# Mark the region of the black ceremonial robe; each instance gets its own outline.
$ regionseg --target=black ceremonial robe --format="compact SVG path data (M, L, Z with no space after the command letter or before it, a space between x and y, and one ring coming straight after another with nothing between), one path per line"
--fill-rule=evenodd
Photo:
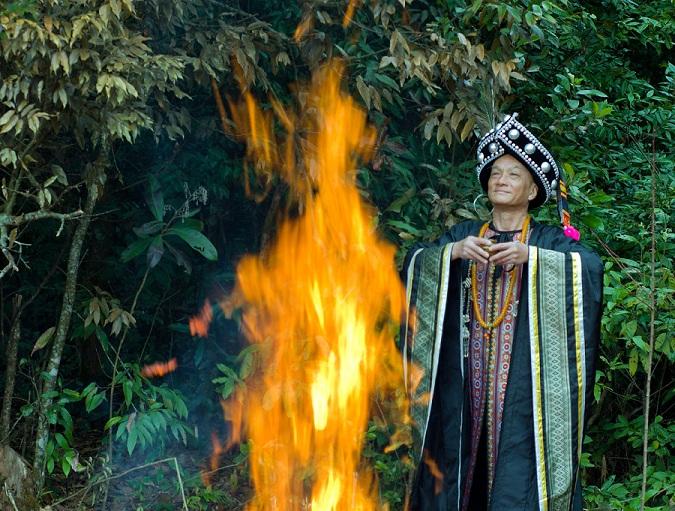
M521 274L520 296L514 326L510 366L504 400L500 439L489 502L489 510L582 510L582 501L578 469L582 443L585 411L592 398L602 303L602 262L596 254L563 234L561 228L531 223L529 259ZM411 397L411 413L420 434L412 451L418 471L411 501L412 510L461 510L469 498L464 495L471 448L470 430L469 373L466 343L462 338L466 323L468 293L465 286L469 267L468 261L451 261L453 243L471 235L478 235L482 223L467 221L455 226L435 243L416 246L406 257L408 314L402 330L406 385ZM424 370L424 375L419 383L415 381L413 365Z

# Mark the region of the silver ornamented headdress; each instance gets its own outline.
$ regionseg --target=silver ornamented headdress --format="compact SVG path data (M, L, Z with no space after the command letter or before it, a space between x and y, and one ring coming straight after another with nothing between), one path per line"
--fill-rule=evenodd
M530 202L530 208L535 208L545 203L554 193L560 182L560 172L552 155L543 145L527 128L517 121L518 113L512 113L480 139L477 151L478 162L476 172L482 187L486 191L492 164L499 157L508 154L518 159L531 172L538 189L537 196Z

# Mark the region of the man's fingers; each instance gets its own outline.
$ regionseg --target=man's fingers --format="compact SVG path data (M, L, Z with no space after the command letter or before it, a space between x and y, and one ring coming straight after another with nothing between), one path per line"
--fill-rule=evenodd
M522 264L527 262L527 247L521 244L515 242L511 244L501 244L503 245L507 245L506 247L500 246L498 252L490 255L490 263L503 265L508 264Z
M476 238L473 242L467 245L467 250L471 255L478 256L483 259L487 259L489 257L489 253L483 248L481 246L479 243L480 238Z
M476 257L483 263L487 263L488 259L490 258L490 254L481 248L480 247L476 247L476 248L473 252Z
M475 237L470 237L470 241L475 245L482 248L491 246L493 244L491 240L485 238Z
M477 262L479 262L483 264L487 264L488 262L488 258L478 253L473 253L471 258L472 259Z
M507 261L508 261L510 255L506 252L503 252L499 254L491 257L490 256L490 261L494 264L502 264Z
M515 246L511 244L498 244L500 245L495 245L491 251L490 261L494 264L503 264L507 262L513 262L513 260L517 254L517 250Z
M473 236L469 236L462 241L462 258L472 260L483 264L487 264L490 257L489 251L493 245L492 241L487 239Z
M488 253L478 247L472 247L469 250L469 254L470 258L478 262L485 264L487 264L489 255Z
M510 252L508 247L498 246L494 246L490 251L489 261L494 264L498 264L502 261L509 256Z
M502 252L509 249L513 247L513 243L501 243L495 244L490 247L490 253L497 253Z

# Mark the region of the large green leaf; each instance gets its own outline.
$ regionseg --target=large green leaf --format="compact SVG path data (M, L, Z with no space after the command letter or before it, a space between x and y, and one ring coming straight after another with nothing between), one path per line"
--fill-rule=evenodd
M105 399L105 395L101 392L101 393L92 394L88 395L85 399L85 408L88 414L89 413L98 407Z
M178 265L184 267L186 273L191 274L192 266L189 260L185 254L180 250L174 247L165 241L165 245L169 250L169 251L174 257Z
M181 226L170 228L167 234L172 234L178 236L191 246L196 251L203 255L207 259L213 261L217 260L218 256L216 248L203 234L196 230L188 227L182 227Z
M49 342L52 338L56 328L52 326L42 333L36 342L31 352L31 355L37 351L45 347Z
M136 445L138 438L138 432L136 427L132 426L129 431L126 444L127 448L128 454L131 455Z
M144 224L139 227L134 227L133 230L138 237L143 238L154 235L160 232L166 223L157 220L153 220Z
M125 380L122 386L126 405L129 406L131 403L133 395L133 381L128 379L126 380Z
M144 252L153 240L153 238L143 238L137 240L129 245L123 252L121 255L122 262L127 262L136 257Z
M176 222L177 227L184 228L190 228L198 231L202 231L204 226L203 222L199 220L192 218L182 218Z
M163 194L161 190L159 182L155 176L149 176L149 190L147 200L148 204L153 215L157 221L162 221L164 214L164 201Z
M148 249L147 256L147 262L150 268L154 268L160 261L164 253L164 246L163 241L161 236L156 236L158 237L153 238Z

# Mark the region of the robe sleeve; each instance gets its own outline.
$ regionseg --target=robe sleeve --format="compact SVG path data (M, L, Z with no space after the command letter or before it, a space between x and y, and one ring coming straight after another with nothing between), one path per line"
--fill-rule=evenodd
M594 252L581 244L564 236L559 228L538 226L530 238L527 286L528 317L531 355L531 368L537 477L540 509L569 507L576 483L588 406L592 399L599 340L602 307L603 267L601 260Z
M403 374L407 393L409 397L411 417L418 429L420 435L413 443L413 457L416 463L421 460L423 445L430 417L440 356L440 352L446 309L449 299L448 295L451 273L460 268L459 261L453 265L451 260L453 243L462 239L472 232L478 222L464 222L455 226L435 242L415 245L409 252L405 260L404 272L406 285L406 310L401 322L400 346L403 357Z
M564 235L559 227L539 225L541 232L530 248L536 247L568 254L574 253L578 255L581 262L581 281L583 293L584 315L583 324L586 341L585 346L585 354L588 383L585 390L585 406L586 412L593 400L594 379L600 340L600 327L603 304L603 278L604 266L601 259L596 253L579 242Z

